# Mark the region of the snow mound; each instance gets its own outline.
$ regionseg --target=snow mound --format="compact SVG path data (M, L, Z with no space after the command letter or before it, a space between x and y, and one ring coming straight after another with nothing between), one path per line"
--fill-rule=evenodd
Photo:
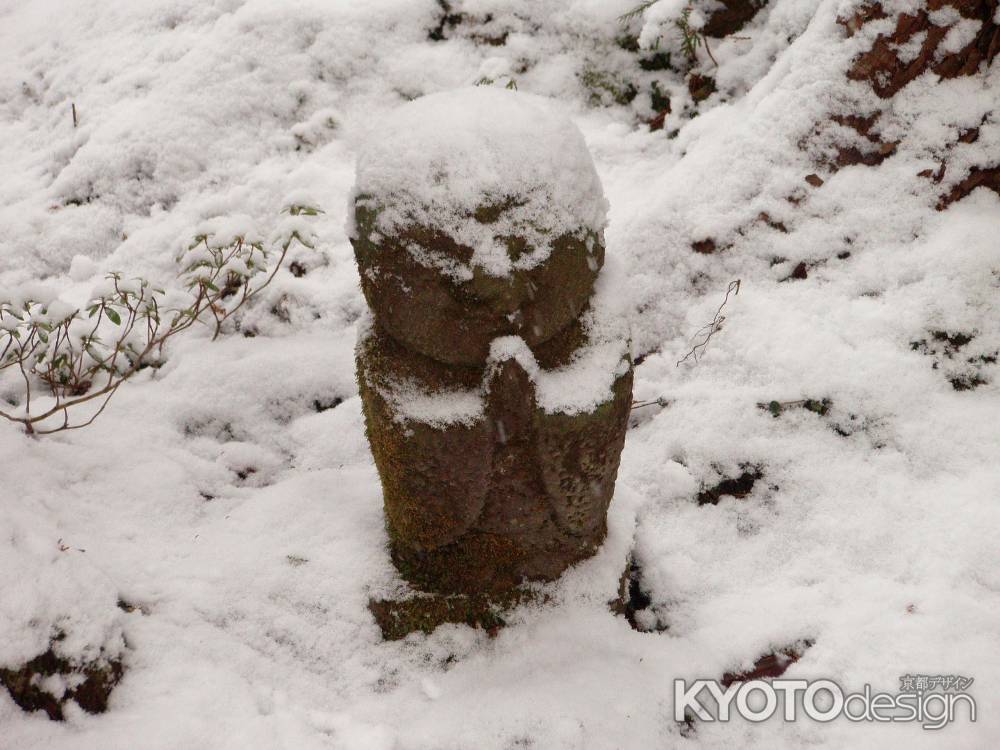
M534 267L550 256L552 240L567 233L582 237L587 231L598 232L605 227L608 206L592 159L580 130L543 97L488 87L472 87L425 96L402 106L371 134L358 159L354 196L378 210L377 230L388 235L415 225L436 228L473 251L470 264L495 277ZM529 251L512 260L503 237L520 237L528 241ZM349 234L356 236L352 218Z
M124 648L121 611L116 607L117 593L113 583L103 571L87 562L84 550L63 542L57 527L46 523L41 509L25 503L10 502L0 507L0 528L4 529L4 543L0 545L0 568L3 572L4 586L0 606L0 668L18 669L31 659L44 653L52 646L58 655L74 664L83 664L95 661L104 655L119 656Z

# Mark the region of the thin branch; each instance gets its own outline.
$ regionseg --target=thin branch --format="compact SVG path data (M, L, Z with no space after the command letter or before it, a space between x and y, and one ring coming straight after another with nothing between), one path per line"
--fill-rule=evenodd
M86 421L80 424L72 425L68 425L68 411L64 411L64 423L62 427L49 430L37 430L35 434L42 435L51 434L55 432L77 429L88 426L93 423L96 419L104 410L117 389L123 381L119 381L108 393L104 401L98 410Z
M709 57L716 68L720 67L719 66L710 49L707 38L704 34L700 34L703 45Z
M645 401L633 401L630 408L632 410L655 405L662 407L667 407L670 402L663 397Z
M731 296L737 296L740 290L741 280L737 279L729 283L724 299L718 308L712 321L701 328L692 339L693 341L704 332L704 338L693 345L690 351L675 364L679 366L688 359L693 358L696 364L699 356L703 356L712 337L716 333L722 328L725 318L721 313Z
M618 17L618 21L623 24L626 24L635 18L641 16L650 7L660 1L658 0L646 0L637 6Z
M23 416L0 410L0 416L23 425L28 434L41 435L88 426L104 411L112 396L123 383L142 368L155 351L161 355L167 340L199 323L212 325L203 319L207 309L214 323L213 340L219 337L225 322L274 280L293 242L313 247L296 229L282 242L276 263L267 264L269 252L260 244L238 236L225 245L214 246L203 235L188 250L204 247L208 259L198 257L181 272L189 279L187 287L194 296L186 308L162 310L156 294L166 294L138 278L138 289L123 283L119 272L107 275L114 290L92 300L86 309L93 322L85 326L86 334L71 334L71 328L83 321L79 308L54 325L46 321L47 305L37 301L19 302L0 301L0 320L6 323L0 334L0 370L16 365L24 383ZM32 414L33 377L45 384L55 402L39 414ZM77 424L71 424L71 409L101 399L100 405L88 419ZM292 206L287 209L291 215L315 216L322 211L306 206ZM61 413L61 424L38 430L42 423ZM144 334L144 342L134 342L141 317L146 320L138 330ZM264 272L264 282L252 287L252 279ZM226 300L238 293L237 302L227 307ZM166 312L173 316L166 323L161 316ZM95 387L100 378L104 385Z

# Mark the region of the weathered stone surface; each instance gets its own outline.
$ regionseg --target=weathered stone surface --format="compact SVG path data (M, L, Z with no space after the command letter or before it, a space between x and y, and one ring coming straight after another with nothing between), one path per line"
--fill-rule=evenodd
M631 402L632 372L628 367L614 382L613 397L592 411L578 414L547 413L534 402L535 387L522 365L510 358L492 369L454 368L409 351L376 328L359 346L358 371L369 439L382 482L393 560L406 578L426 591L471 593L503 590L527 580L552 580L571 564L592 555L604 539L606 510L611 500ZM476 375L485 379L484 414L470 423L432 425L413 420L400 421L384 387L395 380L418 380L439 394L469 386ZM567 356L567 343L580 334L570 326L539 359L555 363Z
M409 600L373 602L371 608L387 638L446 621L467 621L492 627L494 606L518 600L520 584L556 578L570 565L593 554L603 540L631 403L632 375L627 329L617 312L612 284L605 283L603 230L607 205L580 131L538 97L472 90L431 96L405 106L383 138L360 156L350 233L371 318L358 339L357 372L369 441L381 480L392 559L405 579L426 594Z
M577 317L591 296L593 284L604 261L603 240L595 233L587 233L581 238L566 234L554 240L552 253L546 262L502 276L492 276L474 267L470 279L459 281L416 259L415 254L426 254L467 267L474 250L457 244L449 235L424 227L413 227L390 238L376 231L377 210L365 206L363 197L355 208L358 238L353 242L364 295L378 322L396 339L416 351L445 363L480 366L486 359L492 340L503 335L520 335L531 347L547 340ZM507 243L514 261L528 250L521 239L509 238ZM496 218L495 212L479 212L479 217L469 216L469 221L488 223Z
M369 606L385 640L398 640L415 631L430 633L440 625L447 623L462 624L486 630L492 637L506 624L504 617L507 611L521 604L545 601L546 597L531 590L512 589L498 594L444 595L423 594L401 599L382 599L370 601Z

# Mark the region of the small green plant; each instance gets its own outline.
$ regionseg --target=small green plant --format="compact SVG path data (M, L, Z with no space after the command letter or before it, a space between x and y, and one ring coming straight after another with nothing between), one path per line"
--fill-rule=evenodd
M772 416L776 418L789 409L800 408L817 414L821 416L826 416L832 406L832 402L830 398L814 399L803 399L783 402L775 400L757 403L757 407L762 410L768 411Z
M674 24L680 33L682 50L689 62L693 64L697 62L697 51L699 47L703 47L715 66L719 67L708 45L707 39L701 31L692 24L691 15L694 10L694 3L687 3L682 10L679 17L674 20ZM644 15L646 11L661 0L646 0L634 8L618 17L619 23L626 24ZM654 48L658 47L660 39L657 39Z
M201 304L190 309L198 319L206 310L214 320L213 340L221 334L222 325L248 301L269 285L280 268L293 241L312 249L314 242L305 227L292 225L276 241L280 249L277 260L269 270L268 261L272 252L260 241L240 235L219 240L207 234L199 235L176 260L182 267L181 276L187 288ZM292 216L315 216L323 212L311 206L293 205L284 210ZM266 276L262 284L251 284L260 275Z
M166 292L141 279L124 279L121 273L113 272L84 309L78 309L40 293L6 294L0 301L0 373L15 371L20 393L6 401L17 409L0 409L1 417L24 426L26 432L35 436L89 426L103 411L118 388L136 372L154 363L169 339L201 322L213 327L213 340L221 334L223 324L271 283L294 242L313 248L312 234L301 222L291 221L276 238L277 260L269 265L274 249L241 235L217 241L209 234L199 235L180 257L181 275L189 294L183 305L170 308L165 302ZM322 212L310 206L294 205L285 210L293 217L314 216ZM87 403L98 406L86 419L71 419Z
M593 106L603 106L611 104L626 105L633 101L639 92L634 85L617 77L611 73L593 68L586 68L580 75L581 84L589 91L589 103Z
M475 81L475 86L491 86L505 78L507 79L507 82L504 87L509 90L518 90L516 79L506 74L502 74L495 78L484 76Z
M693 8L692 4L687 4L681 12L681 16L674 22L681 35L681 47L685 55L692 64L697 62L697 48L702 45L710 58L717 68L719 66L711 52L704 34L691 25L690 18Z
M642 16L646 10L656 4L660 0L646 0L617 18L621 24L626 24L634 19Z

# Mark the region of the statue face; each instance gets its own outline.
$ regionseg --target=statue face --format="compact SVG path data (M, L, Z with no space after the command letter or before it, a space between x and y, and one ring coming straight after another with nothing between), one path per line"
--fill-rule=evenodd
M474 249L460 244L444 233L416 225L387 237L378 231L378 209L362 196L355 204L356 237L352 239L364 293L378 323L392 336L413 350L444 363L477 366L485 364L491 342L499 336L520 335L530 347L544 342L574 321L591 296L594 282L604 261L603 236L591 231L553 238L548 256L530 265L519 261L539 253L519 237L495 237L506 249L512 267L505 275L496 275L476 262ZM489 225L499 207L479 210L470 220Z

